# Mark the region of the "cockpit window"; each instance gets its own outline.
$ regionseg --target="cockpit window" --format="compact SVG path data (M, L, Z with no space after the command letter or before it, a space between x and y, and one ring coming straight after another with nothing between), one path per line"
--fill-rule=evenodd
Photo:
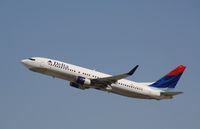
M29 60L34 61L36 60L33 58L28 58Z

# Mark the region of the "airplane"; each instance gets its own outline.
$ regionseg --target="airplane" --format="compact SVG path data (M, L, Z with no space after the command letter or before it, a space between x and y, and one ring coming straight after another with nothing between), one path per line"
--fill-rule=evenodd
M113 75L111 75L96 71L97 70L92 70L71 64L62 62L57 60L50 59L42 57L32 57L25 59L21 60L21 63L30 70L34 72L36 72L58 78L63 79L69 81L70 86L80 89L84 90L85 89L89 89L89 88L110 92L108 93L113 93L124 96L129 97L140 99L151 99L156 100L171 99L176 95L183 93L184 92L180 92L170 91L176 88L175 87L181 76L186 68L186 66L182 65L177 66L177 67L168 73L163 77L157 81L153 82L136 82L125 79L126 78L134 74L137 68L138 68L138 64L132 69L128 72L112 76Z

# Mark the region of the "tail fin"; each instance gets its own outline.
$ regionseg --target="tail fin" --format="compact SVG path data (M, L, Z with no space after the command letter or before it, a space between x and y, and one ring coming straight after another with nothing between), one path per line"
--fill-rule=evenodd
M157 81L150 85L152 87L167 89L170 88L175 88L175 87L181 76L186 68L186 66L180 65L173 70Z

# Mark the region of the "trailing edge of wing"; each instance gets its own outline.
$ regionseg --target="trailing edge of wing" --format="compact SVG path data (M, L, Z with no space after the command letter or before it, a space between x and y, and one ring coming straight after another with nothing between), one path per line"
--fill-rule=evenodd
M92 82L96 84L96 83L99 84L110 84L114 83L119 80L125 78L134 74L139 65L136 65L132 70L127 73L117 75L113 76L107 77L96 79L92 79Z

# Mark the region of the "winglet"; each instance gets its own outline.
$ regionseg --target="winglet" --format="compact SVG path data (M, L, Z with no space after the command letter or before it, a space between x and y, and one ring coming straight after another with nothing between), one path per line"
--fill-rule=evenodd
M137 69L139 65L136 65L132 70L127 73L129 76L133 75L136 70Z

